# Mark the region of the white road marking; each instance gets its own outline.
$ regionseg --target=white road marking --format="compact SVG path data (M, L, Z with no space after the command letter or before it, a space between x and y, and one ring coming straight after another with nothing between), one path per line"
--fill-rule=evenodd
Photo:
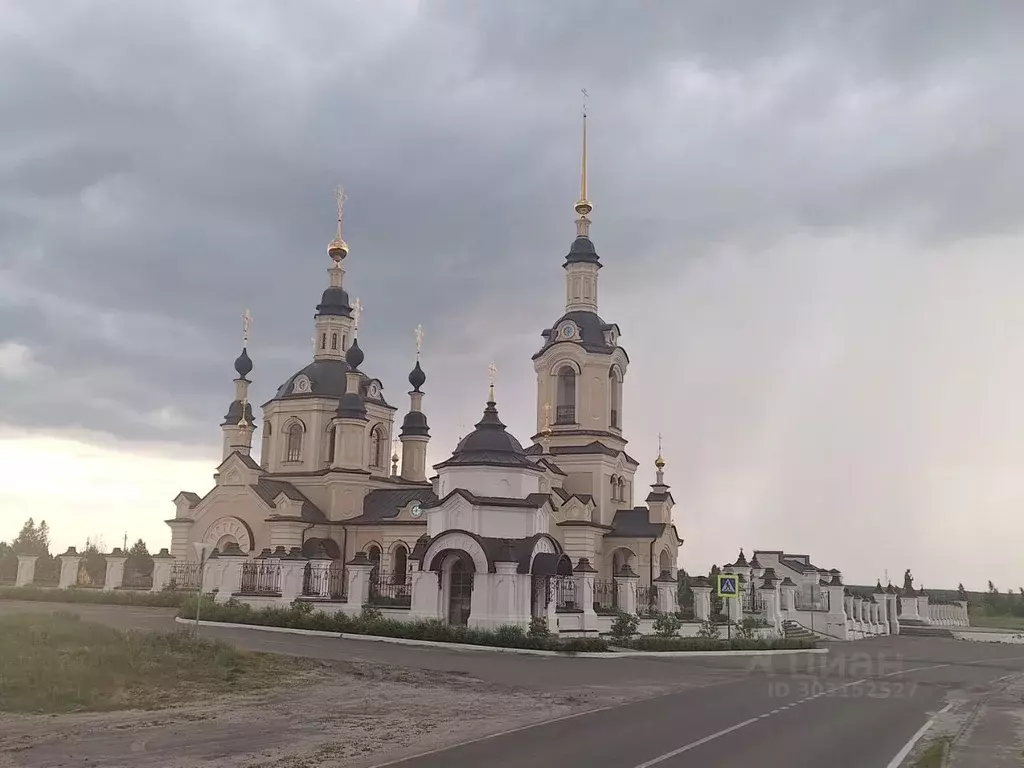
M898 768L917 743L927 732L934 724L939 716L950 710L954 705L954 703L949 703L934 716L929 719L911 738L888 764L886 768Z

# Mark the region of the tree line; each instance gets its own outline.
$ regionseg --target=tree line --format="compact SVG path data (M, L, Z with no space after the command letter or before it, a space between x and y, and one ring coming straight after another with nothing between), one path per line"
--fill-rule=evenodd
M37 555L35 577L37 582L56 582L59 575L60 560L50 552L50 531L45 519L36 524L31 516L23 525L17 536L10 542L0 540L0 582L13 582L17 576L18 555ZM105 578L106 561L101 549L102 542L87 539L80 551L83 556L80 566L91 581L100 582ZM145 542L140 538L128 549L124 572L142 575L151 574L153 567L153 561Z

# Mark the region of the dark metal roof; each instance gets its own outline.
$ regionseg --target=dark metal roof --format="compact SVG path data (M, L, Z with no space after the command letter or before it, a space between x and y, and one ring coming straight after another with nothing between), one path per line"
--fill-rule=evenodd
M414 368L410 373L408 378L409 382L413 387L413 391L420 392L420 389L426 380L426 376L420 365L419 359L417 360Z
M362 515L344 521L345 524L362 524L393 519L397 517L400 511L413 501L418 501L425 507L437 501L437 496L430 487L413 488L377 489L371 491L364 497Z
M229 406L228 410L221 425L223 426L230 425L237 425L241 419L242 415L242 401L238 400L234 400ZM245 416L246 420L250 425L255 427L254 415L251 402L246 401Z
M552 461L548 458L542 457L537 460L536 464L543 466L554 474L562 476L569 476ZM526 451L528 455L532 453L531 449Z
M563 266L574 263L592 263L601 267L599 257L593 243L588 236L582 235L578 235L572 244Z
M329 287L323 292L321 301L317 306L317 316L338 316L351 317L351 309L347 292L342 287Z
M475 426L475 430L462 439L449 459L434 466L435 469L453 466L471 466L480 465L524 468L536 471L541 471L527 456L521 444L506 428L499 418L495 401L491 398L487 403L481 419Z
M287 498L301 503L301 518L310 522L323 522L327 520L326 515L292 484L285 481L277 480L261 477L258 482L250 487L272 508L276 508L275 500L282 494Z
M326 359L313 362L291 376L277 391L274 399L285 397L326 397L339 398L346 393L346 375L349 369L348 364L344 360L336 359ZM296 378L301 375L306 375L309 379L311 384L310 393L292 393L292 386Z
M450 492L443 498L421 504L424 509L440 506L454 495L459 495L474 504L484 506L497 506L502 507L536 509L546 503L550 504L550 495L545 493L533 493L524 498L513 498L478 496L465 489L457 488Z
M564 554L560 543L553 537L548 534L540 533L527 538L515 539L484 537L469 531L459 530L443 531L438 537L454 532L468 535L479 543L484 551L488 562L488 572L495 572L495 562L509 562L508 558L510 548L518 563L517 572L521 574L531 573L531 560L537 541L542 537L550 540L556 550L556 554L540 553L533 560L534 573L539 573L538 569L566 575L572 575L571 562ZM422 563L421 567L425 570L437 568L438 563ZM436 537L422 549L419 556L422 562L422 557ZM540 573L540 575L552 575L549 573Z
M668 524L650 522L648 508L638 507L636 508L616 511L611 524L613 530L606 536L616 538L658 538L663 534Z
M624 451L607 446L599 441L595 440L585 445L551 446L550 453L556 456L561 455L602 454L612 457L622 456L626 461L634 466L640 466L637 461ZM525 451L530 455L541 454L543 450L542 446L535 444ZM559 434L572 434L564 431Z
M253 367L253 364L247 353L247 350L244 346L241 352L234 362L234 367L239 377L244 379L251 371Z
M400 437L411 436L429 436L429 427L425 414L419 411L409 411L404 418L401 426Z
M566 313L553 323L551 327L542 331L542 335L545 340L541 350L534 355L533 359L539 357L548 348L558 343L575 344L583 347L586 351L611 355L619 347L608 343L605 336L606 332L613 329L618 333L618 325L607 323L594 312L578 310ZM559 337L557 330L561 324L567 320L573 322L578 328L579 336L564 340Z

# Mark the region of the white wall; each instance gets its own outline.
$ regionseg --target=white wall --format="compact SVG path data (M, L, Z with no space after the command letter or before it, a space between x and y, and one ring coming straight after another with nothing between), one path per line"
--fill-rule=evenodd
M439 483L438 496L442 498L456 489L464 489L477 496L482 496L523 499L530 494L540 492L540 480L542 473L534 470L508 469L493 467L469 466L465 467L450 467L439 469Z

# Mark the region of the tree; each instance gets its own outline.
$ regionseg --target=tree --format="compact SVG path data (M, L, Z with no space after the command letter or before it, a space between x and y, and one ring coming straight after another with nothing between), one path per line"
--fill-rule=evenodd
M49 557L49 536L47 524L42 520L38 527L31 516L23 525L18 535L11 544L11 549L17 554L35 555L43 557Z
M147 575L151 573L153 568L153 560L144 541L140 537L127 552L127 559L125 565L125 572L140 575Z
M957 591L958 593L958 600L967 602L968 596L963 584L959 583Z

